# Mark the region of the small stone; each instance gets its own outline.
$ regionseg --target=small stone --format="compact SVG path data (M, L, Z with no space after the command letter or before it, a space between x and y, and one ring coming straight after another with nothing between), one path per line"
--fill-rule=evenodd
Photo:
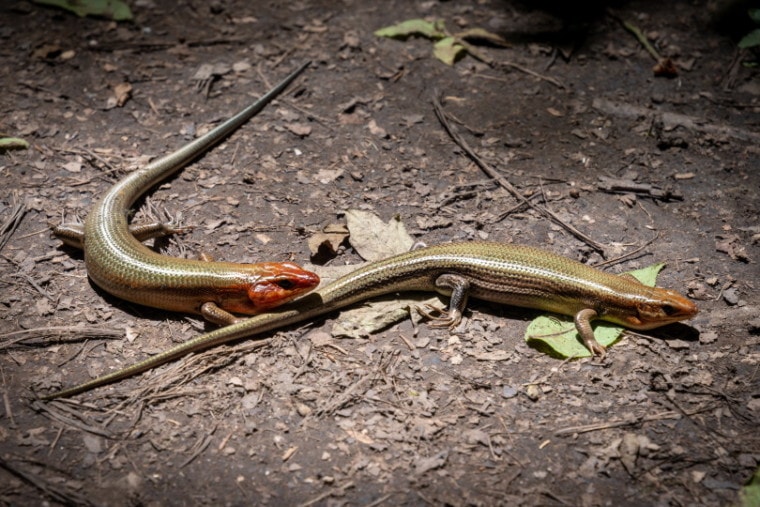
M502 386L501 396L506 399L510 399L515 397L518 393L517 389L515 387L507 385L503 385L505 386Z
M733 306L737 305L739 302L739 294L737 288L729 288L723 292L723 299L729 304Z

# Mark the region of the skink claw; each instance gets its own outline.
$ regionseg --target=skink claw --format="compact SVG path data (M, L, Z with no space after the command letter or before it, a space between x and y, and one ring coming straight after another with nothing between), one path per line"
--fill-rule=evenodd
M431 321L429 327L440 328L448 327L450 329L455 328L462 321L462 313L455 309L447 311L429 304L424 304L416 307L417 312Z

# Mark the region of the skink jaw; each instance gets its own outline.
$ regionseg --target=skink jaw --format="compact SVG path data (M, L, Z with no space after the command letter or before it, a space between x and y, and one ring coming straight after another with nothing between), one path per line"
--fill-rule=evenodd
M632 329L643 330L652 329L672 323L690 319L697 315L699 310L693 302L677 292L672 290L660 288L654 288L651 297L636 304L636 315L631 315L625 318L625 325Z

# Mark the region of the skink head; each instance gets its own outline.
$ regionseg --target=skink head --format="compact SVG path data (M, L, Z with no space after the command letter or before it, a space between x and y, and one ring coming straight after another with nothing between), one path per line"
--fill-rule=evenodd
M698 309L694 303L674 290L654 287L648 296L636 302L636 314L627 316L623 319L626 326L632 329L644 330L651 329L675 322L689 319L697 315Z
M248 290L248 296L256 311L264 311L285 303L315 288L320 282L319 276L315 273L305 270L296 264L289 262L281 263L257 263L257 268L261 274L257 278L250 286Z

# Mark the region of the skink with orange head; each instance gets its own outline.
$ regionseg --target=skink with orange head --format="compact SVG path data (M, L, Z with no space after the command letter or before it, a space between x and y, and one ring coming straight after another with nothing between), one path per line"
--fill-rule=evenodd
M449 312L438 318L436 324L452 327L459 323L469 296L487 301L553 312L574 317L577 329L585 344L594 354L603 355L606 349L595 340L590 322L596 318L637 330L646 330L694 317L699 312L695 304L675 291L644 285L628 275L615 275L601 271L564 257L537 248L489 242L463 242L427 247L368 264L305 296L270 313L255 316L232 325L202 335L143 361L74 387L48 395L44 399L69 396L134 375L185 355L235 340L260 334L288 325L308 320L373 297L404 291L431 291L450 296Z
M150 188L179 170L225 138L262 109L291 83L310 64L306 62L259 99L237 114L198 139L130 174L114 185L93 208L86 218L84 225L63 225L55 228L53 232L67 244L83 249L88 276L99 286L111 294L135 303L168 310L201 314L209 320L221 324L230 324L238 320L233 314L252 315L292 300L317 286L320 277L291 262L272 262L244 264L175 258L158 254L140 243L150 238L184 231L184 229L161 223L132 226L128 225L128 213L135 201Z

